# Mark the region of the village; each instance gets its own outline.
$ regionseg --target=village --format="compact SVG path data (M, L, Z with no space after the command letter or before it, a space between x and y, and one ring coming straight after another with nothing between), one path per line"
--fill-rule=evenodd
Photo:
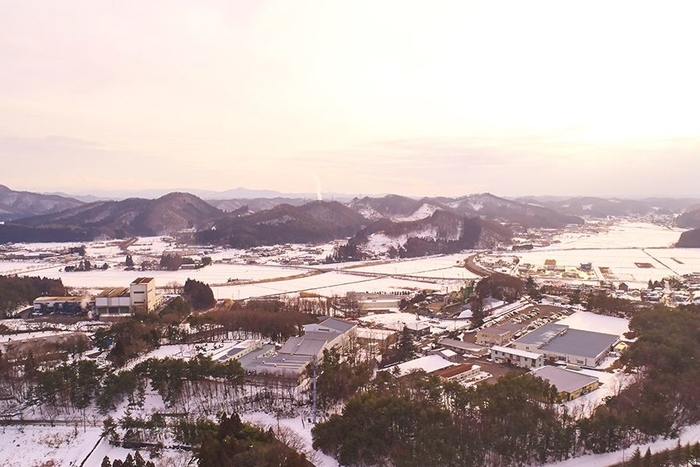
M418 372L464 386L493 385L505 374L531 374L556 387L556 402L576 414L590 414L608 398L617 394L632 380L617 361L636 336L629 334L629 315L622 309L590 310L576 297L605 296L640 305L658 303L675 306L696 302L700 287L697 274L649 278L648 285L633 277L630 283L601 276L596 262L570 265L554 252L540 252L540 265L503 252L465 252L459 255L393 262L383 261L330 269L322 266L322 257L332 246L281 246L277 250L221 252L208 248L192 248L177 253L171 239L134 239L125 254L124 245L101 243L85 245L83 255L72 246L33 245L19 259L17 245L9 247L1 267L24 275L47 274L69 283L70 296L37 296L30 306L18 309L0 322L0 353L20 361L29 357L50 365L91 361L104 372L129 372L152 359L194 361L203 357L224 365L235 361L245 374L235 395L198 402L198 411L213 413L227 406L268 420L270 413L292 419L308 455L323 459L324 455L311 449L310 428L339 409L319 402L315 381L321 376L325 358L337 354L343 360L369 365L373 374L384 373L399 379ZM94 451L74 462L98 463L103 455L128 450L127 427L122 427L122 438L107 436L101 428L105 413L92 406L90 416L65 407L50 411L4 384L0 420L13 424L49 422L55 426L87 426L91 417ZM112 356L116 340L103 337L116 323L159 321L184 294L184 282L199 282L214 298L210 307L180 315L157 340L116 366ZM192 319L244 307L265 307L277 303L308 313L309 320L287 337L219 323ZM484 301L485 318L475 321L472 296L481 279L468 265L519 278L526 286L515 300L504 300L488 296ZM147 417L194 404L180 400L170 408L146 389L144 403L122 402L112 414L115 419L131 413ZM146 261L156 264L165 251L193 258L172 271L138 266ZM67 270L66 265L88 260L109 266L91 271ZM135 445L153 447L153 439L144 434ZM303 264L290 268L290 257L300 257ZM61 247L73 253L55 255ZM320 465L335 465L327 457Z

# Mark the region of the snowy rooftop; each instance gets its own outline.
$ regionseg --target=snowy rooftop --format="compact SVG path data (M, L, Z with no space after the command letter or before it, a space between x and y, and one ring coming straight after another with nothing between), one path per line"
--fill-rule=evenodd
M559 392L563 392L572 393L598 380L596 377L552 366L545 366L533 371L533 374L547 381L552 385L556 387Z
M455 364L438 355L431 355L416 359L387 368L386 370L391 371L395 368L399 369L400 375L405 375L415 371L422 370L428 373L430 373L455 365Z
M513 348L498 346L492 346L490 350L498 352L536 360L544 355L522 350Z
M535 346L539 348L553 340L557 336L566 331L568 327L564 325L552 323L548 323L527 334L515 341L518 344Z

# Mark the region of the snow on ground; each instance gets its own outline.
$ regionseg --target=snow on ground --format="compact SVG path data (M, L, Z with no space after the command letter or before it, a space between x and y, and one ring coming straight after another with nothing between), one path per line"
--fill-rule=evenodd
M457 365L438 355L429 355L396 365L391 366L384 369L381 371L388 371L393 373L394 369L398 367L399 375L406 375L412 372L420 370L430 373L452 366Z
M100 438L101 427L88 426L84 428L81 423L75 426L37 426L33 425L20 427L16 426L3 426L0 430L0 464L4 467L26 467L46 465L52 460L55 467L72 466L79 465L88 455Z
M287 280L254 284L230 285L211 288L217 300L229 298L234 300L285 294L290 295L305 291L316 293L325 296L343 295L349 291L364 292L389 292L408 290L432 290L436 291L457 290L463 285L463 281L444 281L437 279L426 281L408 280L388 277L384 278L378 278L349 274L338 270L312 276Z
M134 454L135 450L112 446L106 439L100 440L102 428L88 423L84 428L82 422L76 422L76 425L65 426L57 423L54 427L47 425L3 426L0 430L0 464L4 467L30 467L51 465L55 467L79 466L84 460L87 467L100 465L106 455L112 460L116 458L124 460L129 453ZM158 465L188 465L179 459L191 459L191 453L165 449L160 458L152 458L147 450L140 451L145 460L152 460Z
M671 276L678 275L683 269L673 262L668 260L661 262L655 256L660 251L667 250L646 250L634 248L626 248L622 249L582 249L560 250L537 250L529 252L519 252L514 254L520 258L520 264L528 263L537 266L543 266L547 259L556 259L557 266L575 268L579 268L581 263L591 263L601 279L605 278L599 268L609 268L612 280L621 281L633 286L646 286L649 280L655 281ZM700 256L691 264L700 266Z
M554 243L546 248L551 249L576 248L666 248L676 243L684 229L672 228L644 222L630 222L624 221L610 226L606 231L598 232L585 231L581 232L569 232L559 235L554 238L559 243Z
M646 249L645 252L679 275L689 274L695 272L700 272L700 249L696 248L668 248L666 249Z
M566 325L573 329L585 330L617 335L621 336L629 331L629 320L624 318L620 318L595 314L590 312L579 311L558 321L556 323Z
M0 335L0 344L4 343L21 341L33 339L52 337L56 337L66 333L58 331L43 331L41 332L34 332L17 334L7 335Z
M210 357L214 360L225 360L229 358L229 353L236 348L247 348L255 343L251 341L231 340L227 340L223 342L212 343L190 344L163 345L152 351L140 357L130 361L123 369L128 370L132 369L138 364L151 358L159 359L172 358L177 358L187 360L193 358L198 354Z
M420 277L445 278L474 279L478 277L463 267L456 267L458 261L463 262L471 252L465 252L460 254L405 260L398 260L387 262L381 264L369 265L352 269L356 271L383 274L404 275Z
M90 456L85 463L85 467L94 466L99 466L106 455L110 460L119 459L124 460L128 454L134 455L135 450L111 445L106 439L102 439L97 446L95 450ZM181 451L164 449L160 457L151 457L148 450L141 450L140 453L145 460L152 460L158 466L180 466L191 465L187 462L192 458L192 453Z
M386 326L395 327L409 323L430 323L432 333L439 333L461 329L470 326L471 322L467 320L448 320L430 319L410 313L385 313L369 315L359 319L363 322Z
M439 207L431 204L424 203L412 214L404 217L398 216L393 217L393 221L398 222L408 222L420 220L427 218L433 215L436 211L440 209Z
M188 278L195 279L208 284L219 284L226 283L229 279L241 281L255 281L286 277L307 273L306 269L276 266L237 264L214 264L199 269L172 271L129 271L119 268L114 268L103 271L97 270L82 272L69 272L61 271L62 266L55 266L41 271L40 276L51 278L60 278L65 286L80 288L101 288L127 286L138 277L146 276L156 278L156 286L164 286L170 282L177 282L183 284ZM24 275L36 275L36 273L25 273Z
M627 461L631 458L633 452L638 446L643 456L648 447L654 453L663 450L675 448L678 442L678 439L662 439L655 442L641 445L636 445L626 449L611 453L587 455L559 462L548 464L542 467L604 467ZM700 424L688 427L684 429L680 437L680 445L693 444L700 441Z
M53 265L43 261L0 261L0 274L19 274L28 273L32 271L40 271L44 269L49 268ZM37 275L36 273L28 275Z
M621 222L610 226L599 226L600 232L593 231L591 226L586 226L583 231L568 232L554 237L555 242L548 246L527 252L519 252L511 254L519 257L521 264L529 263L538 266L543 266L546 259L555 259L558 266L578 268L581 263L591 262L599 278L625 282L634 287L644 287L649 280L656 281L666 277L700 271L700 249L676 249L672 247L678 240L683 230L640 222ZM600 268L609 268L609 276L605 277Z
M600 387L594 391L591 392L564 404L572 414L584 414L589 417L597 407L603 404L606 398L618 394L623 388L632 383L634 376L621 372L612 373L608 372L587 369L577 370L577 372L598 378L600 382Z
M339 465L335 460L319 451L312 450L312 440L311 429L313 425L310 421L310 415L303 415L293 418L282 418L278 419L274 416L263 412L254 412L252 413L245 413L240 415L242 421L265 428L272 427L273 431L277 431L277 427L285 428L296 434L303 445L303 450L306 454L308 459L317 467L335 467Z

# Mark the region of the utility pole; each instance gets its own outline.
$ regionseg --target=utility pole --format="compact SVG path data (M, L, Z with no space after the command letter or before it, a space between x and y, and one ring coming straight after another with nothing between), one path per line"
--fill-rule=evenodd
M317 374L318 366L317 357L314 357L313 360L314 375L313 376L313 407L312 412L313 410L313 424L316 425L317 421Z

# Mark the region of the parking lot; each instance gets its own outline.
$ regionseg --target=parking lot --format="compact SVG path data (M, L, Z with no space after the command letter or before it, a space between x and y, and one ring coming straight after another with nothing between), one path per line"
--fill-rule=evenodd
M493 326L505 324L514 324L522 326L522 330L516 333L517 338L538 327L548 322L552 322L557 321L570 314L571 312L565 308L558 306L536 304L516 312L511 312L496 320L487 323ZM526 370L509 365L499 364L487 360L487 356L482 358L464 358L464 362L480 365L483 371L491 374L493 376L483 381L490 384L495 383L500 377L510 372L526 373ZM464 333L464 342L475 343L476 339L476 332Z

